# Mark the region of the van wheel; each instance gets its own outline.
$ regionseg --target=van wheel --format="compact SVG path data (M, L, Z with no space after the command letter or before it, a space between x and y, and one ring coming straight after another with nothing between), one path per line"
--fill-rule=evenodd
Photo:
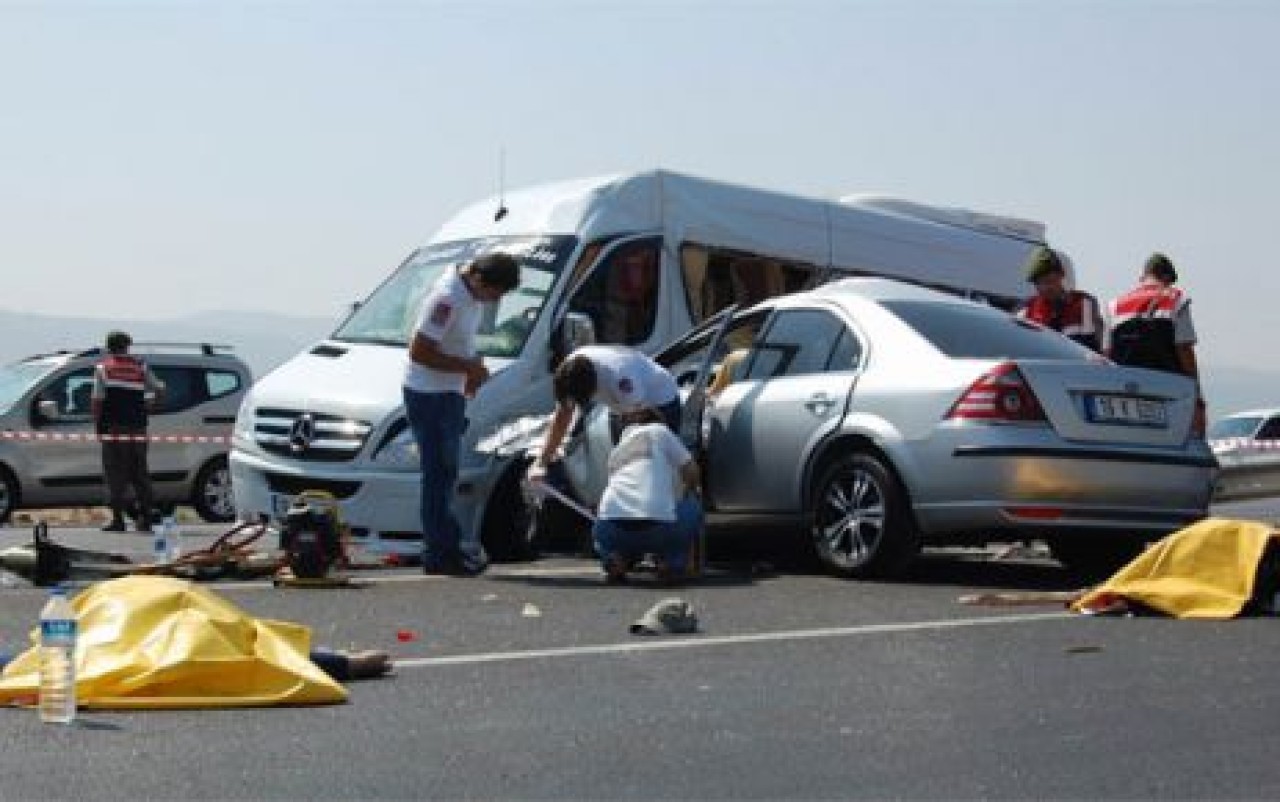
M1071 572L1083 578L1093 580L1106 579L1139 555L1145 547L1145 541L1128 537L1087 536L1083 537L1060 536L1047 539L1052 556Z
M920 537L908 505L906 494L896 476L877 457L867 454L854 454L837 459L822 471L810 494L810 537L815 554L827 569L842 577L859 579L894 576L900 574L920 551Z
M484 519L481 538L483 546L491 559L498 562L516 562L532 560L537 557L536 538L538 527L536 520L531 518L530 509L521 491L521 482L527 463L521 461L513 464L502 477L489 500Z
M234 500L229 466L225 457L218 457L204 465L197 476L192 498L192 505L203 520L212 523L222 523L234 520L235 516Z
M7 523L11 516L18 506L19 498L19 492L16 480L11 472L4 466L0 464L0 525Z

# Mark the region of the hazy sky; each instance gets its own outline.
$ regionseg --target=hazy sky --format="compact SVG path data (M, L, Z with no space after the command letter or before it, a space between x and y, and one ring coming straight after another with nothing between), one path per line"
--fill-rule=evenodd
M1271 235L1280 224L1274 193L1280 184L1280 2L694 2L373 2L0 2L0 307L51 313L152 318L208 309L241 308L332 315L366 292L454 210L495 190L498 148L506 146L508 185L658 166L819 196L875 192L1044 220L1053 241L1074 255L1085 288L1107 297L1126 287L1151 249L1167 250L1184 273L1208 355L1227 362L1272 364L1280 274Z

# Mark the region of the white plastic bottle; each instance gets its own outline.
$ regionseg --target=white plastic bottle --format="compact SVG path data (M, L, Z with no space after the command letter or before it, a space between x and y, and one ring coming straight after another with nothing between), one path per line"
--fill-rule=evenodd
M77 620L63 586L54 588L40 616L40 672L39 709L42 722L69 724L74 721L76 710L75 665L74 659L77 633Z
M173 526L171 517L165 516L159 526L153 527L153 563L158 564L164 564L169 562L172 539L172 532Z
M166 531L167 549L168 562L176 562L182 555L181 532L177 524L176 517L172 515L165 517L163 527Z

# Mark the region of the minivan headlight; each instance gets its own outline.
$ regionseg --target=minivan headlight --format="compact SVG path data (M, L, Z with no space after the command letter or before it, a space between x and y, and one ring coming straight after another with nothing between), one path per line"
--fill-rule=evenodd
M373 456L372 461L380 468L409 471L420 469L420 459L418 446L414 438L412 430L406 425L400 432L383 444Z

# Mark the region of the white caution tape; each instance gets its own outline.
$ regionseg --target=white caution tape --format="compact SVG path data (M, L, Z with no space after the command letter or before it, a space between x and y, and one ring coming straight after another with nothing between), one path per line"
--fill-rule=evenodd
M1248 438L1229 438L1208 441L1211 449L1216 452L1229 450L1238 451L1261 450L1261 451L1280 450L1280 439L1255 440Z
M229 436L162 434L106 434L63 432L47 432L4 430L0 433L0 441L48 443L121 442L184 444L230 444L231 440Z

